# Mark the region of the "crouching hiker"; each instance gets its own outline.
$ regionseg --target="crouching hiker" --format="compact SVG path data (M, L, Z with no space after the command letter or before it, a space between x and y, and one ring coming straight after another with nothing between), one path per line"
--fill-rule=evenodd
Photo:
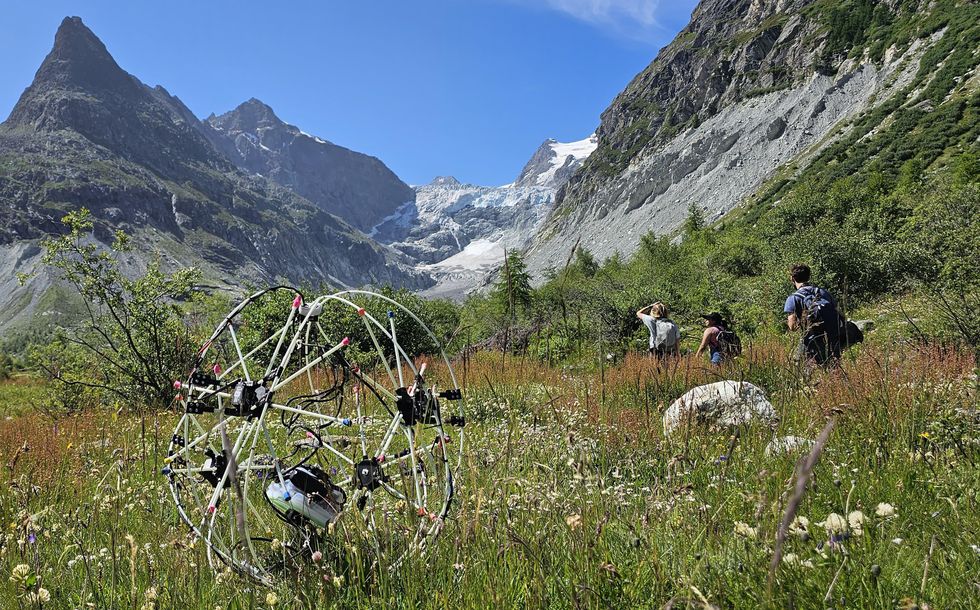
M841 353L840 336L840 317L835 299L828 291L810 284L811 270L806 264L794 264L790 270L790 277L796 289L787 299L784 306L784 313L788 314L787 325L790 331L800 330L802 334L801 341L796 353L797 358L809 360L821 365L837 362Z
M710 362L718 367L725 360L730 359L741 354L741 342L737 334L731 330L720 313L712 312L701 316L705 327L701 342L695 355L699 356L707 350L710 355Z
M656 302L637 311L636 315L646 326L650 332L649 347L649 352L652 357L662 360L670 356L679 356L680 333L676 324L670 319L667 305L661 302Z

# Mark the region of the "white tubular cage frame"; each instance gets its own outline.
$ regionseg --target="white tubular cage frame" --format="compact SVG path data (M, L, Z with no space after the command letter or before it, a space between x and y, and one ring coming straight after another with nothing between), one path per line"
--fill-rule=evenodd
M344 290L305 301L299 291L289 286L277 286L251 294L231 310L199 350L187 378L174 382L180 416L170 443L164 469L179 516L207 546L209 562L214 571L224 565L269 585L295 561L330 546L330 536L370 542L374 564L396 569L410 554L421 552L440 534L450 509L462 463L465 419L460 389L452 365L436 336L416 314L388 296L365 290ZM313 494L333 518L326 527L315 525L301 512L311 498L304 495L299 512L280 508L292 498L287 490L273 503L270 489L288 490L287 482L301 468L314 468L325 488L334 490L334 501ZM324 311L341 314L352 309L362 321L355 345L366 346L355 358L371 362L371 373L346 356L353 342L350 337L330 337L320 321ZM295 297L283 323L260 330L245 327L243 320L250 309L274 304L288 292ZM424 332L437 353L418 355L399 341L398 322ZM430 358L437 361L441 393L425 377ZM251 403L244 406L238 393L252 391ZM385 322L376 316L378 306L387 309ZM329 389L320 387L326 377L334 380Z

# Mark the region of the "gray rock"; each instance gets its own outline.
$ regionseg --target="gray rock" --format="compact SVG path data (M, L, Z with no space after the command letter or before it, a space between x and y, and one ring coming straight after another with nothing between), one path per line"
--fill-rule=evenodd
M781 117L779 117L770 124L767 130L767 139L771 141L776 139L783 135L787 126L786 120Z
M776 438L769 442L764 451L766 456L770 456L794 452L810 451L814 444L814 440L795 436L785 436Z
M714 427L733 427L747 424L754 421L770 424L776 421L776 413L762 389L748 382L723 381L696 387L688 391L669 406L663 417L664 432L668 435L680 427L688 423L704 424Z
M862 333L874 330L875 324L873 320L853 320L853 322L858 328Z

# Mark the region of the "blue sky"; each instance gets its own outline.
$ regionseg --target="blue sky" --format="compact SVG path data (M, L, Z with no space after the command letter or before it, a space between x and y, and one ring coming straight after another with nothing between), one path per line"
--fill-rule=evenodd
M162 84L200 116L227 111L252 96L265 101L287 122L344 146L378 156L404 180L417 185L442 174L479 184L502 184L513 180L536 147L549 136L565 142L586 138L599 123L599 116L615 96L688 21L696 0L383 0L267 2L211 0L40 2L6 2L0 5L0 117L6 117L51 46L55 30L65 15L78 15L99 36L122 67L150 85Z

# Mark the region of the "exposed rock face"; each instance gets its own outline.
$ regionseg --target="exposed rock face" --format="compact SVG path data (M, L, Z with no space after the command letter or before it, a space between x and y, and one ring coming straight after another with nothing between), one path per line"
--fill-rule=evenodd
M120 68L92 32L77 18L66 18L57 32L54 47L0 131L0 246L60 232L63 212L87 206L96 220L96 238L108 243L114 228L132 233L138 257L159 257L168 266L197 265L212 279L234 286L248 282L261 283L277 279L355 285L385 282L420 287L426 282L399 262L401 257L357 232L349 224L267 179L241 171L208 141L207 130L180 101L161 88L151 89Z
M377 158L355 152L306 133L280 120L268 106L253 98L226 114L209 117L207 122L213 129L210 138L217 148L227 154L239 167L261 175L303 196L323 209L344 219L359 229L367 231L404 204L414 199L414 192Z
M529 268L537 272L564 261L576 240L600 258L635 252L644 233L670 234L682 224L690 204L702 207L711 221L728 212L789 161L804 165L845 122L900 92L917 71L917 60L930 41L916 41L902 53L886 53L883 61L851 60L825 52L828 34L817 13L824 9L812 0L703 0L694 12L691 22L605 110L597 134L599 147L559 193L553 211L528 253ZM884 6L881 10L911 10Z

